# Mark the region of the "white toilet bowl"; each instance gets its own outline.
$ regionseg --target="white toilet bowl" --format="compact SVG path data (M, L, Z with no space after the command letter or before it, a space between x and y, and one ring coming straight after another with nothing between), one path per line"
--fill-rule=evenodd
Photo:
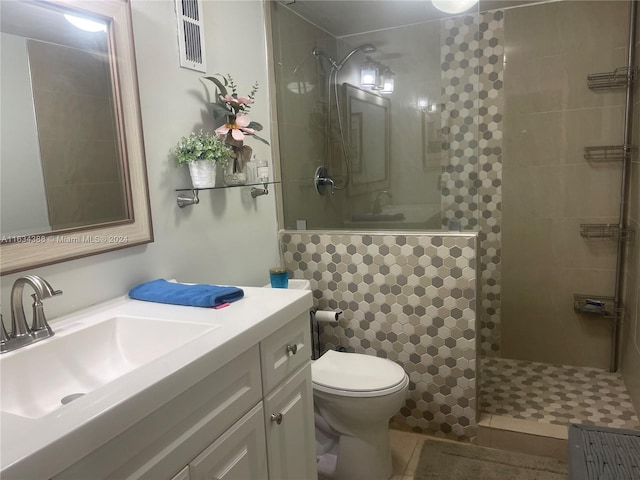
M409 382L408 376L400 366L389 360L368 355L328 351L312 365L313 390L316 415L316 430L318 462L318 470L321 477L336 480L388 480L392 475L392 469L388 425L389 419L399 411L405 400Z

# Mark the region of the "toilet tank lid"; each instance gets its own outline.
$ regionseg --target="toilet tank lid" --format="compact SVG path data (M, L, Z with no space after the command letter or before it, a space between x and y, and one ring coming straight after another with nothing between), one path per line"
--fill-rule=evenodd
M363 354L339 352L330 350L312 364L312 375L313 383L334 389L350 391L373 391L386 389L397 385L403 381L406 374L402 367L390 360Z

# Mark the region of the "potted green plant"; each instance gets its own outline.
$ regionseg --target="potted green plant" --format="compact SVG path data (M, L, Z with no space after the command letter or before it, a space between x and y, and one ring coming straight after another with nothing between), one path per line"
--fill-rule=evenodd
M207 188L214 187L216 182L216 165L226 167L231 156L232 152L231 148L222 140L217 136L201 130L199 133L192 133L187 137L182 137L174 149L174 153L177 159L179 165L188 165L194 189L195 188Z

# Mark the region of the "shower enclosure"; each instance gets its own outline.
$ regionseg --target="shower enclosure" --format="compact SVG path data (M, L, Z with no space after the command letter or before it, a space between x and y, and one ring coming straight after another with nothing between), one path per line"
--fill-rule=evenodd
M640 402L640 350L638 274L640 253L632 232L638 228L640 183L635 145L639 145L638 86L629 67L631 11L628 1L480 2L480 6L454 17L436 13L426 2L318 2L300 0L290 3L270 2L276 81L285 229L365 231L478 231L480 249L479 326L481 351L489 372L517 366L516 371L528 371L519 362L545 363L605 371L621 367L632 395ZM394 72L394 92L382 93L361 84L361 73L370 60ZM601 73L623 76L621 88L590 88L588 77ZM330 182L316 191L313 178L320 166L323 176L346 188L331 192ZM373 112L377 101L389 114L374 126L365 112ZM349 57L335 73L332 62L313 54L314 48L332 59ZM607 156L609 146L622 150L622 155ZM341 141L338 118L344 123L345 146ZM365 54L357 46L374 45L376 50ZM631 98L636 105L633 118L626 102ZM355 8L364 6L371 11L356 13ZM583 376L588 384L595 373Z

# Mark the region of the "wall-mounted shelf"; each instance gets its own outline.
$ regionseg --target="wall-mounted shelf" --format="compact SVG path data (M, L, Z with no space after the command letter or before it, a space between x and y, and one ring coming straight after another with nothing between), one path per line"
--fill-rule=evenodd
M622 316L623 312L623 308L616 308L614 297L591 295L574 294L574 309L577 313L586 314L600 315L605 318L618 318Z
M606 72L593 74L589 74L587 77L588 88L595 90L601 89L620 88L630 85L638 78L638 67L633 66L631 67L620 67L611 72Z
M580 233L582 237L590 239L591 238L606 238L623 241L632 240L634 236L634 230L630 229L622 229L616 224L580 224Z
M587 161L594 162L610 162L623 161L627 159L630 159L636 147L632 145L610 145L608 146L599 146L585 147L585 152L584 157Z
M269 195L268 186L280 183L279 181L272 181L274 182L252 183L237 185L224 185L207 188L180 188L175 190L178 192L191 192L189 193L180 193L177 198L177 203L180 208L191 205L195 205L199 203L199 191L210 190L217 190L241 187L251 187L251 194L252 198L264 195Z

